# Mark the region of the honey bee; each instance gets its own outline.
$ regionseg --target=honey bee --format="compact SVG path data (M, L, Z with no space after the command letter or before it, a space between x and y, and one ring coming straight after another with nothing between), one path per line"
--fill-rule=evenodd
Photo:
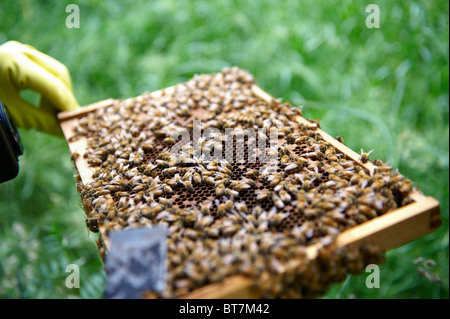
M86 221L86 225L89 229L90 231L95 233L99 232L98 218L87 218Z
M195 226L193 226L199 229L203 229L211 225L214 221L214 217L210 215L205 215L207 216L201 216L203 217L199 218Z
M370 219L377 217L377 213L376 212L374 209L367 205L358 205L358 210L365 216Z
M145 190L146 186L145 184L140 184L136 186L132 189L132 192L139 192Z
M80 156L80 155L79 153L75 151L76 152L72 152L70 158L71 156L71 160L75 162Z
M270 199L272 195L272 192L268 190L264 190L264 191L259 192L256 198L257 201L265 201Z
M196 230L188 228L189 229L184 229L183 235L188 238L194 240L201 237L201 232L200 230Z
M371 162L376 166L380 167L384 166L384 164L380 159L375 159Z
M156 217L155 219L158 220L164 219L168 218L171 214L170 211L166 210L162 210L164 211L159 212Z
M121 197L119 200L118 204L118 208L126 207L127 205L127 197Z
M244 174L249 178L255 178L259 176L259 171L256 169L251 169Z
M310 137L306 136L301 136L296 138L295 137L294 143L298 145L301 145L307 143L309 141Z
M372 150L367 153L366 154L362 148L361 149L361 155L359 159L362 163L365 163L369 161L369 155L374 151Z
M234 186L234 189L239 192L250 188L252 187L248 184L244 183L239 183Z
M189 117L191 114L190 108L185 104L181 104L177 109L176 111L177 115L184 117Z
M338 157L334 154L332 153L328 153L330 154L325 155L327 160L330 161L334 162L338 161Z
M267 179L270 183L270 186L273 187L274 187L283 181L284 175L284 173L282 172L278 173L275 173L271 175L268 176Z
M274 193L272 193L272 198L271 198L273 202L277 208L282 209L284 208L284 204L282 200L281 200L279 196Z
M318 120L312 120L311 123L312 123L311 128L313 129L320 128L320 122L319 124Z
M280 160L280 163L283 165L287 165L289 163L290 159L289 155L283 155Z
M223 160L218 160L219 164L226 167L231 170L234 167L225 159L221 159Z
M158 199L159 203L166 207L171 207L173 204L172 200L162 197L159 197Z
M281 189L279 192L279 198L285 203L290 203L292 198L291 197L288 192L284 191L286 190Z
M179 162L181 165L188 166L192 166L197 164L197 160L196 159L191 157L188 155L181 155L179 158Z
M230 182L230 177L227 175L220 173L216 173L215 177L214 175L215 181L215 185L222 184L228 184L229 180ZM232 187L237 184L237 181L235 181L231 183L233 184L231 185L230 186Z
M198 173L194 173L193 176L193 180L195 184L200 185L201 185L203 180L202 179L201 175Z
M402 182L400 188L399 186L399 191L404 195L408 194L412 189L412 185L410 181L408 180L406 180Z
M173 192L172 188L168 185L166 184L162 186L163 190L165 194L172 194Z
M210 185L215 185L215 181L213 177L209 176L207 176L203 178L206 183Z
M227 211L226 205L225 203L221 203L218 205L217 212L218 216L221 217L225 215L228 210Z
M392 167L386 165L384 166L376 167L374 171L380 173L390 172L392 171Z
M215 228L211 227L207 229L206 232L208 236L214 238L218 238L220 233L218 228Z
M146 141L141 144L141 148L142 148L144 152L150 152L154 149L154 145L149 141Z
M240 228L240 226L238 225L232 224L234 225L225 226L223 229L223 235L226 236L231 236L237 232Z
M166 179L165 178L164 183L172 188L174 188L178 186L180 181L180 183L182 183L181 179L182 178L178 179L174 177L170 179Z
M217 161L215 160L213 161L209 164L206 167L206 169L212 172L215 172L219 170L219 166Z
M234 204L232 200L227 200L225 203L225 207L227 212L229 212L234 208Z
M345 179L341 179L336 183L335 188L338 189L342 189L348 186L348 181L345 180Z
M250 222L246 222L243 226L236 234L236 236L244 236L247 234L253 234L256 230L255 224ZM248 217L247 215L246 217Z
M318 215L318 211L314 208L307 208L303 210L303 212L304 216L308 218L309 217L313 217L317 215Z
M247 223L251 223L253 225L257 225L258 223L258 221L256 217L254 216L256 215L251 214L248 214L244 215L245 220L246 218ZM247 230L249 230L248 227ZM251 232L250 230L249 232ZM245 225L244 226L245 228Z
M158 159L154 162L156 162L157 167L162 168L166 168L170 167L170 166L169 162L165 160Z
M210 215L211 213L211 209L210 211L212 204L212 202L208 202L207 204L201 203L201 214L204 215Z
M331 180L329 181L328 181L322 184L327 188L332 188L336 186L338 182Z
M315 178L311 180L303 180L301 177L302 186L301 184L302 190L303 188L306 192L307 191L311 190L314 186L314 184L313 183L316 178Z
M98 166L102 164L104 162L101 159L92 157L87 160L88 164L92 166Z
M289 156L291 152L289 148L285 145L281 147L279 151L279 155L282 156Z
M405 197L402 201L402 206L405 206L410 204L414 202L414 198L413 200L412 198L408 196L409 197Z
M298 191L297 186L293 184L289 183L284 182L286 183L284 183L284 188L290 193L296 195Z
M238 203L235 203L236 210L240 213L248 213L248 209L245 203L245 202L242 201Z
M131 152L129 151L125 151L121 153L119 153L119 157L123 159L129 159Z
M268 230L269 226L269 222L268 221L264 221L264 222L259 223L256 229L255 228L255 233L264 233Z
M184 187L184 188L187 192L192 193L194 189L193 190L193 186L191 182L189 181L184 181L182 182Z
M275 214L271 220L271 224L275 226L276 226L280 225L282 221L286 218L290 216L290 214L289 212L283 213L284 212L279 212Z
M324 153L323 153L319 151L320 152L316 152L316 158L319 160L323 160L325 157Z
M376 191L378 191L385 186L385 182L381 179L378 179L376 180L371 184L371 188Z
M225 185L223 184L218 184L216 188L215 187L215 192L217 197L222 197L225 193Z
M163 175L169 177L169 176L173 176L177 171L177 167L173 166L175 167L171 167L163 169L162 172Z
M219 169L219 172L232 176L230 175L233 175L232 171L227 167L222 165Z
M235 190L228 188L225 189L225 194L234 198L240 197L239 196L239 192Z
M164 195L164 191L163 187L162 187L158 185L158 187L151 190L150 191L152 196L154 197L158 197Z
M165 221L170 223L175 222L179 220L179 216L178 216L174 214L171 213L164 219ZM169 228L170 230L170 227Z
M285 170L288 174L293 172L296 171L299 166L295 163L292 163L288 165L285 168Z
M254 187L255 185L255 181L252 179L246 178L244 178L240 180L240 183L244 184L248 184L249 186Z
M131 153L129 159L130 163L132 163L134 165L140 165L144 159L143 154L139 154Z
M134 195L134 203L136 204L140 202L144 199L144 195L145 195L144 191L141 191Z
M355 220L357 224L361 224L367 221L369 219L363 214L359 214L355 216L354 219Z

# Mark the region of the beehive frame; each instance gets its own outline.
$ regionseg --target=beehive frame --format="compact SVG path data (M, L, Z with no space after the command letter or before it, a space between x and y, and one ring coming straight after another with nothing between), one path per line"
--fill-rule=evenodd
M367 243L376 244L383 252L400 246L434 231L441 225L440 208L439 202L434 198L424 195L414 188L412 196L414 203L407 205L351 228L339 234L336 240L337 247L349 247ZM79 154L74 160L82 182L86 185L93 180L93 169L88 165L87 160L84 156L86 149L86 138L73 140L74 129L79 119L98 109L114 105L118 100L108 99L84 107L78 110L59 113L58 116L62 130L69 146L70 152ZM183 298L258 298L260 295L257 288L253 287L251 279L240 275L234 275L219 283L213 283L195 290L182 297ZM364 168L368 172L373 173L376 167L369 161L363 164L360 160L360 155L349 148L319 128L315 130L328 143ZM254 84L251 89L255 95L269 103L274 98ZM321 244L320 242L307 247L308 258L314 259ZM175 86L149 93L153 97L160 96L175 89ZM109 249L109 242L104 229L100 226L100 234L107 249ZM309 127L315 124L299 115L295 120Z

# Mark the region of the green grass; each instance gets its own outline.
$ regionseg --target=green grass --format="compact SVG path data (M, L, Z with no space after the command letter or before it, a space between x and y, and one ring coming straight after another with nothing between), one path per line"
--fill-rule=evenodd
M371 158L379 158L397 168L425 193L440 200L443 224L439 230L388 253L386 263L381 265L380 289L366 289L364 275L350 277L346 283L333 286L324 298L449 298L449 226L448 222L449 192L449 52L448 1L374 1L380 8L381 25L379 29L367 29L365 3L360 1L253 1L133 1L131 6L122 1L78 1L81 17L79 29L67 29L65 7L72 1L1 1L0 8L0 43L13 39L31 45L63 62L71 72L76 98L84 105L108 98L127 98L185 81L196 73L217 72L225 66L236 65L252 73L260 86L272 95L304 106L305 117L318 119L325 130L333 135L341 135L348 146L357 151L375 149ZM20 130L26 151L20 159L20 173L16 179L0 186L0 298L102 298L106 277L96 249L94 234L88 234L73 177L74 172L65 141L34 131ZM418 275L414 260L420 257L436 260L436 266L428 271L440 277L441 284L435 284ZM65 288L65 267L72 263L80 265L80 289Z

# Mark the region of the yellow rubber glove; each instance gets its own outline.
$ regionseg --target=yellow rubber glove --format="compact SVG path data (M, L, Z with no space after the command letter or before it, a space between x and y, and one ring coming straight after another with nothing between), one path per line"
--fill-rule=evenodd
M15 125L28 129L32 127L55 135L62 136L62 132L59 125L56 115L59 111L73 110L79 107L78 103L72 92L72 85L68 69L58 61L28 45L25 45L15 41L10 41L0 46L0 101L6 105ZM20 97L20 90L29 89L41 94L39 107L34 106Z

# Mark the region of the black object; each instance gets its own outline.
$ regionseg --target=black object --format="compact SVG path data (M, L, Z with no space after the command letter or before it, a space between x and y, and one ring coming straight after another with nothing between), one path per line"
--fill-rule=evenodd
M8 181L16 177L19 171L19 162L18 157L23 154L23 146L19 134L10 117L5 105L0 102L0 183Z

